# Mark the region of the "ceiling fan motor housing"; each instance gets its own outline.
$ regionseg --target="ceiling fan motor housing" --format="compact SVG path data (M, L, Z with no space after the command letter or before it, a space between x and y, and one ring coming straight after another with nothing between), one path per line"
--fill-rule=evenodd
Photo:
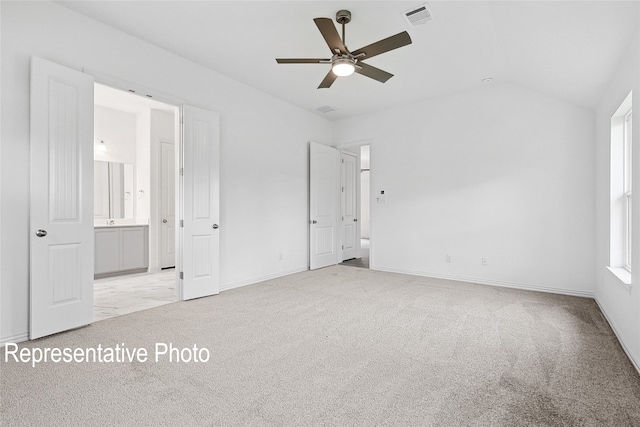
M350 22L351 18L351 12L347 10L341 10L336 13L336 21L341 24L346 24Z

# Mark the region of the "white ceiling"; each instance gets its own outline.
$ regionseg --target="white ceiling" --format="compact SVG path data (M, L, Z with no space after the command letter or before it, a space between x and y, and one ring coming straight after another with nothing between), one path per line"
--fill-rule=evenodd
M493 83L510 82L589 108L594 108L615 68L640 26L640 1L494 1L429 1L434 20L418 27L409 27L401 12L425 3L420 1L156 1L58 1L64 6L198 63L331 120L363 114L425 99L479 88L486 77L493 77ZM277 64L274 58L309 57L329 57L329 50L313 21L316 16L333 18L340 8L352 11L352 21L346 26L346 43L351 51L402 31L408 31L413 41L410 45L373 58L367 63L396 75L385 84L357 75L338 79L330 89L316 89L328 71L329 64ZM338 110L324 115L314 109L328 105Z

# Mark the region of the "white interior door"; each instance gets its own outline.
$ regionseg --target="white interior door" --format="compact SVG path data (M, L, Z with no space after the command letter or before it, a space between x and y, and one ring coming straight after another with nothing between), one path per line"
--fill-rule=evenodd
M310 269L316 269L336 264L338 260L337 253L337 216L338 210L337 206L338 176L338 150L311 141L310 146Z
M341 233L342 249L342 261L350 259L356 258L357 254L358 226L357 220L357 185L356 181L357 173L357 156L346 152L341 152Z
M30 340L91 323L93 319L93 285L94 263L93 205L93 77L33 56L31 68L31 115L30 255Z
M161 162L160 215L161 220L160 227L160 268L170 268L175 266L176 250L175 231L175 148L174 144L163 141L161 143Z
M182 108L183 119L182 174L181 178L182 215L183 223L181 229L182 252L180 262L181 280L181 297L186 300L219 293L219 169L220 165L219 150L220 145L219 114L187 105Z

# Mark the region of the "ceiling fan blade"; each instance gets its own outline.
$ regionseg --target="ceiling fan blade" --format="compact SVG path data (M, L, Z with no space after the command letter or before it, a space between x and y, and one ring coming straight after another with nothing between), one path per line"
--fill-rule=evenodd
M331 51L333 55L336 53L336 49L340 51L343 54L347 53L346 49L342 40L332 20L328 18L315 18L314 21L325 40Z
M328 74L326 75L324 79L318 87L318 89L323 88L329 88L337 78L338 76L336 75L330 70Z
M367 64L363 62L358 62L355 71L357 73L373 79L384 83L394 75L387 72Z
M287 58L283 59L281 58L277 58L276 61L280 64L292 64L315 63L330 63L331 61L330 59L310 58Z
M412 43L411 39L408 33L405 31L379 41L352 52L352 55L356 56L365 52L365 56L361 59L368 59L375 56Z

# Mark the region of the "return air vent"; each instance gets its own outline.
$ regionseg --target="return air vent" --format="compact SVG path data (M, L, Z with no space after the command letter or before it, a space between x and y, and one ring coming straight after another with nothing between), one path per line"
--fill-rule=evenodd
M429 6L426 2L425 4L409 10L402 13L410 26L414 27L425 23L432 20L432 13Z
M324 114L331 112L336 111L336 109L330 106L326 105L324 106L323 106L316 108L316 110Z

